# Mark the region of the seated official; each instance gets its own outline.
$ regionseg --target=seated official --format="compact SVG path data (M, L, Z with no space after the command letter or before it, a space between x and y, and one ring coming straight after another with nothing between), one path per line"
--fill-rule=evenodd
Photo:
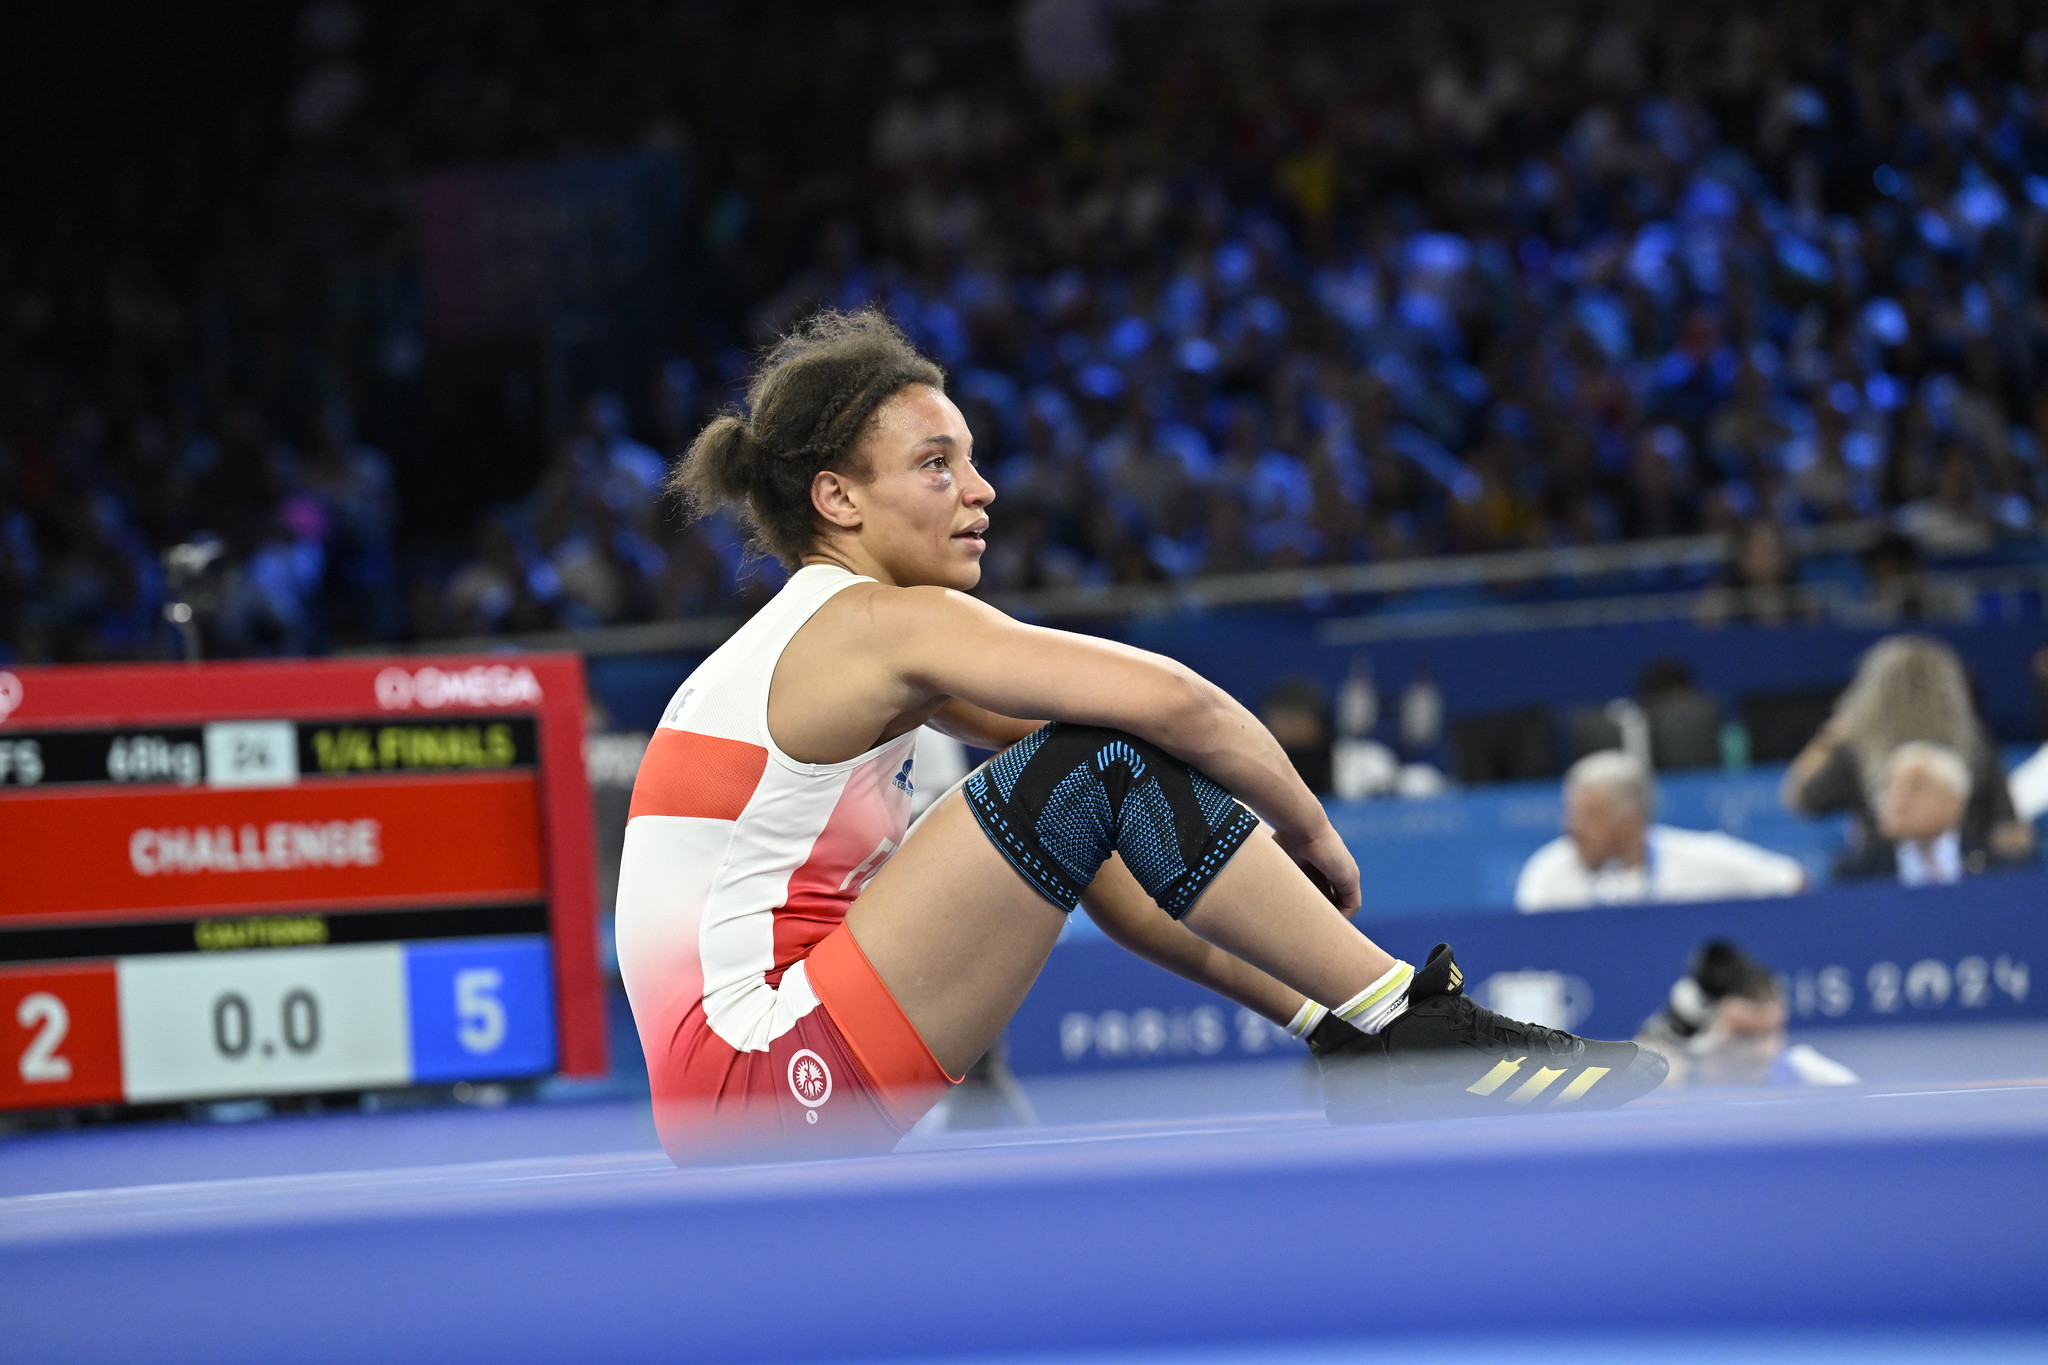
M1909 886L1954 884L1968 875L1983 872L1992 863L1987 831L1968 819L1974 779L1968 764L1953 748L1917 741L1899 745L1886 760L1877 794L1876 835L1847 850L1836 867L1838 877L1894 878Z
M1575 763L1564 779L1564 834L1539 849L1523 868L1515 892L1515 907L1524 912L1582 909L1600 905L1653 902L1706 901L1792 894L1805 888L1806 877L1798 861L1718 832L1695 831L1651 824L1655 789L1648 766L1622 751L1610 750L1593 753Z
M1939 640L1902 634L1884 639L1867 652L1829 720L1788 767L1780 791L1787 810L1802 815L1848 814L1849 843L1835 869L1838 877L1890 875L1893 870L1887 838L1878 828L1874 805L1889 757L1906 743L1919 742L1945 747L1965 761L1970 785L1960 836L1964 849L1983 849L1987 864L2026 864L2034 858L2034 830L2018 814L1994 745L1971 701L1968 676L1953 649Z

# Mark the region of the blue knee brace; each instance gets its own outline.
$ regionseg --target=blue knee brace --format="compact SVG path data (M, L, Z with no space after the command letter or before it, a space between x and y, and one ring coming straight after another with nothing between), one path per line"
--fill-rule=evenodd
M1182 917L1259 822L1212 779L1146 741L1113 729L1052 723L1026 737L969 778L963 794L985 833L1024 878L1057 907L1070 912L1109 854L1117 852L1146 891L1174 919Z

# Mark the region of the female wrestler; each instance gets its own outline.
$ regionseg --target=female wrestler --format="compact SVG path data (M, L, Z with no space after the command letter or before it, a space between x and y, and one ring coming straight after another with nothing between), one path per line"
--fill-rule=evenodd
M1358 868L1270 734L1230 696L1169 659L1095 638L1025 625L966 595L977 582L995 492L973 463L973 438L934 367L877 311L814 317L764 357L741 411L712 421L681 461L673 485L694 511L735 508L758 544L794 570L785 588L682 683L648 749L631 804L618 901L618 955L654 1086L658 1125L672 1155L766 1129L800 1142L885 1149L998 1037L1033 981L1078 900L1112 939L1304 1036L1322 1061L1330 1111L1343 1119L1535 1105L1617 1105L1654 1087L1666 1070L1656 1053L1511 1022L1470 1002L1447 946L1418 969L1393 958L1345 921L1359 905ZM926 724L999 754L905 832L917 728Z

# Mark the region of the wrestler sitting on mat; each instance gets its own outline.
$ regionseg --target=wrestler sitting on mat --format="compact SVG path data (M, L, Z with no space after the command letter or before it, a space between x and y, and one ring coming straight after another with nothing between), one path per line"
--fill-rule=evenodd
M1448 947L1439 945L1419 969L1390 956L1345 920L1359 906L1359 870L1319 804L1260 722L1219 688L1161 656L1095 638L1022 624L972 598L996 492L973 464L973 439L938 370L877 311L815 316L763 358L744 406L705 427L672 481L695 512L733 507L759 545L794 570L785 587L682 683L653 736L633 794L617 901L618 956L651 1075L658 1127L672 1155L766 1134L832 1151L886 1149L992 1044L1020 1004L1078 901L1114 941L1285 1026L1319 1057L1330 1116L1343 1120L1623 1103L1657 1086L1667 1067L1655 1052L1510 1021L1471 1002ZM916 731L924 724L999 754L906 831Z

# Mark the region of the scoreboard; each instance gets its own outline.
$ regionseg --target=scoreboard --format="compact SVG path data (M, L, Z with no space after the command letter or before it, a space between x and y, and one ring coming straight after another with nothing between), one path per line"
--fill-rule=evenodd
M0 670L0 1110L342 1091L605 1070L604 1020L596 953L592 810L582 751L585 696L581 660L573 654L44 668Z

